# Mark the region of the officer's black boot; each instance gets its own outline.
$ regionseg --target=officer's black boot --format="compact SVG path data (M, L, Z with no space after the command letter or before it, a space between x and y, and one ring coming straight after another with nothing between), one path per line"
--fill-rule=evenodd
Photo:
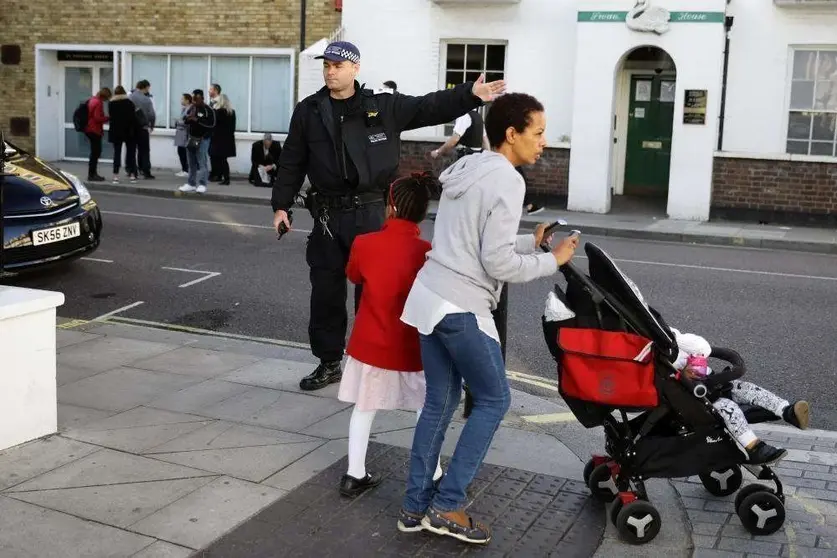
M300 389L307 391L311 391L321 389L333 383L340 382L342 375L342 371L339 360L334 362L321 362L319 366L309 375L303 378L300 382Z

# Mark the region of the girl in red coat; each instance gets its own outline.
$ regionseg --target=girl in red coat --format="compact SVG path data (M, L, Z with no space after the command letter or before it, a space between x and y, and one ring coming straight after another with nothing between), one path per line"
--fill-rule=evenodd
M341 401L355 403L349 426L349 467L341 482L340 491L342 495L353 497L381 482L381 475L366 473L365 460L369 437L376 411L402 409L421 411L425 396L425 383L417 330L400 320L405 302L418 272L423 265L431 244L421 238L418 224L425 218L431 196L438 183L429 175L414 174L394 181L389 189L385 223L381 231L358 236L353 242L346 271L349 281L362 286L362 295L347 349L348 358L340 385L338 397ZM437 465L435 480L442 476L441 468Z

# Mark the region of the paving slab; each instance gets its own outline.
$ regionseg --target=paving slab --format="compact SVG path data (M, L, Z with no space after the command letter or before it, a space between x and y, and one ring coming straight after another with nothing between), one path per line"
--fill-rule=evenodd
M338 461L199 553L200 557L234 556L244 558L254 556L446 556L471 555L476 549L458 541L425 533L403 534L396 530L396 515L402 503L408 454L405 448L377 445L378 454L370 460L370 468L383 472L386 478L382 484L353 500L342 498L335 488L347 465L345 458ZM484 465L470 491L474 518L494 523L492 542L478 554L493 556L547 556L554 551L563 556L590 556L599 544L604 527L602 508L587 496L576 493L574 482L559 477L542 475L511 468ZM514 495L503 496L513 484Z
M56 348L59 349L80 343L97 339L100 335L84 332L62 329L58 329L56 332Z
M131 557L132 558L188 558L194 551L188 548L161 541L157 541L152 544Z
M349 407L318 422L301 431L305 434L330 439L347 439L349 424L354 407ZM417 412L403 411L379 411L376 415L376 419L373 423L371 432L375 435L390 432L407 430L411 433L414 432L417 420Z
M314 437L272 429L223 421L215 421L190 433L148 450L145 454L230 449L261 446L299 444L321 441Z
M123 558L134 554L146 548L155 541L152 538L101 524L83 520L73 516L49 510L0 495L0 548L5 556L17 558Z
M134 453L143 453L148 450L201 428L215 421L207 420L202 422L188 422L142 426L114 429L103 429L79 428L66 431L64 436L94 444L104 447Z
M77 428L90 423L106 418L116 413L113 411L105 411L66 404L58 404L58 428L60 433L72 428Z
M76 344L58 350L57 357L58 363L85 370L104 372L130 363L137 360L144 359L176 349L177 345L115 337L100 337L100 338Z
M194 549L199 549L209 544L221 534L233 528L262 509L283 496L285 492L275 488L226 477L219 477L192 493L133 525L131 530Z
M82 368L78 368L58 362L56 368L56 374L57 386L59 387L102 373L101 371Z
M0 490L4 490L34 478L42 474L82 458L98 451L99 447L58 436L50 436L7 449L0 452Z
M260 358L248 355L243 355L190 347L181 347L147 360L137 360L131 365L137 368L162 372L211 378L251 364L260 360Z
M282 359L266 359L249 366L247 366L218 378L224 381L299 393L303 393L299 386L300 379L312 371L311 364L304 362L298 362ZM312 392L303 392L309 395L336 399L339 388L339 384L333 384L322 389Z
M172 411L188 413L197 413L213 407L233 397L243 394L252 388L248 386L219 380L212 379L196 383L186 388L162 395L149 402L148 406Z
M197 378L184 375L122 367L97 374L59 387L58 392L59 403L103 410L124 411L146 403L164 394L181 389L201 380Z
M347 455L348 450L346 440L336 440L328 442L264 480L263 484L288 491L293 490L313 476L315 476ZM372 454L375 443L370 441L370 447L367 451L367 458Z

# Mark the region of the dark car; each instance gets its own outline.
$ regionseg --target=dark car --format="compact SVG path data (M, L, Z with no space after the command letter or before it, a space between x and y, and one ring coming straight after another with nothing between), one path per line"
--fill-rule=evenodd
M75 176L50 165L18 147L0 139L3 150L0 161L5 160L2 190L3 249L0 255L0 275L18 272L60 262L66 262L91 253L99 247L102 222L100 210L85 185Z

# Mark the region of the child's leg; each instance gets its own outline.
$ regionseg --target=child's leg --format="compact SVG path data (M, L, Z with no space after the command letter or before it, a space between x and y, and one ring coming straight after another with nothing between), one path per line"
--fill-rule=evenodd
M771 412L778 417L802 429L807 428L809 420L809 404L804 401L797 401L793 405L769 391L749 382L739 381L733 381L732 386L731 397L734 402L758 406Z
M349 465L347 474L356 479L364 479L366 475L365 463L369 439L371 432L372 424L377 411L360 411L356 405L350 418L349 433L348 456Z
M443 472L441 468L440 461L440 455L437 461L437 465L436 470L434 474L433 479L434 482L441 478L443 476ZM421 410L420 408L417 412L417 423L421 415Z
M758 440L755 434L750 428L748 423L743 413L736 403L726 398L719 398L713 405L716 410L721 414L729 430L742 446L748 449L752 447Z

